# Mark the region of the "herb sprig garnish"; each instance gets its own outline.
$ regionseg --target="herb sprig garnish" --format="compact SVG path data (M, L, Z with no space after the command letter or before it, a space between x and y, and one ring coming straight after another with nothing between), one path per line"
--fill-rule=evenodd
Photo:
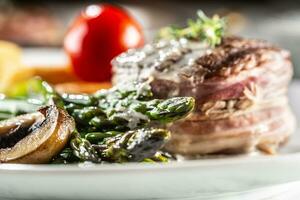
M211 47L215 47L216 45L220 44L224 35L226 25L225 20L224 18L221 18L217 15L215 15L211 18L207 17L201 10L197 12L197 19L195 20L189 19L187 23L187 27L182 28L180 27L174 26L170 26L163 28L159 31L158 37L161 39L173 39L186 38L192 40L203 41L208 43Z

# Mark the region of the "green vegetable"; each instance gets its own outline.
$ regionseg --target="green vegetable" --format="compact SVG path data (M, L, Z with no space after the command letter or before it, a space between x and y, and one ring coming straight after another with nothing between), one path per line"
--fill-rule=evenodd
M174 121L179 119L187 115L194 108L195 102L194 98L190 97L175 97L170 99L162 100L153 100L147 103L146 107L147 111L145 113L149 118L150 120L154 121L158 121L162 123L166 123Z
M53 159L51 163L56 164L61 164L76 163L80 162L80 158L77 157L73 152L74 152L72 148L71 147L67 147L64 149L54 158Z
M66 94L60 95L46 82L39 79L35 79L14 88L13 92L9 94L9 98L4 98L0 99L0 119L6 119L17 115L36 111L41 106L55 104L61 108L66 110L75 120L77 129L74 133L69 143L62 152L53 159L53 163L70 163L87 161L96 163L109 162L115 162L119 163L128 162L168 162L168 157L158 152L170 138L170 133L163 129L147 128L151 122L162 123L168 123L180 119L192 111L195 103L193 98L189 97L177 97L164 100L162 99L154 99L149 83L133 83L112 88L108 90L102 90L92 95L80 94L75 95L71 94Z
M152 93L149 84L145 83L137 83L128 85L123 89L123 87L115 87L109 90L102 90L93 95L61 95L65 102L67 111L72 115L79 126L78 128L81 130L96 132L117 131L124 131L145 126L151 121L163 123L174 121L187 115L194 108L194 99L190 97L177 97L165 100L160 100L156 99L150 100ZM85 130L87 126L90 130Z
M159 100L157 99L149 101L141 101L124 99L117 102L119 103L112 102L112 106L108 101L106 107L101 108L92 106L73 109L74 110L68 109L69 113L73 116L76 122L84 126L94 127L94 130L101 131L110 131L108 130L122 131L140 127L147 125L150 121L155 122L166 123L174 121L183 117L189 113L194 107L194 99L190 97L176 97L165 100Z
M39 107L40 106L33 103L34 102L29 102L25 100L17 99L7 99L5 98L0 100L0 120L2 120L10 118L15 116L32 112L36 111Z
M58 107L63 108L64 104L60 96L51 85L39 78L34 78L29 80L15 85L11 87L11 88L6 95L10 98L21 99L32 99L36 100L36 102L40 101L41 104L48 104L46 105L52 104L56 104Z
M202 41L207 42L211 47L215 47L216 45L220 44L225 31L225 19L221 18L217 15L215 15L211 18L207 17L202 11L198 11L197 13L197 17L199 17L195 20L188 20L188 24L187 27L182 28L174 26L172 26L166 27L161 29L158 35L159 39L174 39L185 38L193 40Z
M99 156L97 152L94 148L89 141L84 138L82 138L78 132L74 132L74 136L71 140L70 142L70 146L73 150L73 154L81 160L79 161L88 161L92 162L97 163L101 162L101 158Z
M103 140L107 138L114 137L114 136L122 134L122 132L113 131L109 131L107 132L98 132L86 133L84 137L89 141L94 144L99 144L103 143Z
M62 163L72 163L86 161L97 163L106 162L115 162L119 163L130 162L168 162L169 158L161 152L158 152L170 138L170 133L163 129L140 129L126 132L126 133L115 132L105 133L92 133L86 134L86 139L79 136L79 133L75 133L73 138L70 143L70 147L66 147L52 162L57 164ZM87 140L88 138L95 142L101 141L102 144L93 145Z
M169 140L170 136L169 132L163 129L139 129L137 130L130 131L122 135L118 135L113 137L106 141L106 149L102 153L102 157L106 160L112 162L116 162L120 163L125 162L139 162L144 160L144 159L153 157L159 149L161 149L165 143Z

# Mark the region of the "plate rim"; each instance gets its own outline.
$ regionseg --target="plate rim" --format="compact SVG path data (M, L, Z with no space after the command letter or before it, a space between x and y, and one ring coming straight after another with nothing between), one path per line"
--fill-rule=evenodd
M247 156L244 155L227 158L209 159L186 160L184 161L173 161L169 163L137 163L115 164L98 164L90 163L68 164L0 164L0 173L6 173L10 172L14 173L31 172L53 172L64 173L68 172L72 173L81 171L90 172L128 172L153 171L170 170L174 170L199 169L203 167L215 167L237 165L244 165L256 163L275 162L289 162L293 161L300 160L300 152L295 153L278 155Z

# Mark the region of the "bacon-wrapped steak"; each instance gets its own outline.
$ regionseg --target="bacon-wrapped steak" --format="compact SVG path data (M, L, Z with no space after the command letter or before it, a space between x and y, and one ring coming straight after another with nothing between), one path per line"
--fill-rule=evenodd
M223 38L222 43L213 49L200 42L195 42L184 39L158 42L137 50L131 50L117 57L113 62L115 75L113 81L117 83L130 80L150 80L155 97L162 98L177 96L193 96L196 100L196 110L188 117L167 127L172 131L172 138L166 147L170 152L188 155L231 152L241 153L259 149L268 153L274 153L278 146L286 141L295 128L294 118L290 111L287 99L287 88L293 72L289 52L262 41L231 37Z

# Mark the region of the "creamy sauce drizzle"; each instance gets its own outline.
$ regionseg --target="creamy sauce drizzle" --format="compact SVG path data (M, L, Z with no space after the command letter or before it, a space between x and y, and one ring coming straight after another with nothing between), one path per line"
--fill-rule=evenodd
M124 67L127 71L129 68L138 70L138 76L133 78L133 80L142 79L148 79L149 77L153 77L158 79L171 80L174 82L180 82L179 73L186 67L191 67L194 63L195 59L199 58L206 53L210 51L210 49L205 43L199 42L189 41L185 39L178 40L174 40L168 41L163 40L153 44L149 44L140 49L132 49L122 54L116 58L113 62L114 67L119 68L115 70L120 76L123 71L119 69ZM118 82L123 81L119 79Z

